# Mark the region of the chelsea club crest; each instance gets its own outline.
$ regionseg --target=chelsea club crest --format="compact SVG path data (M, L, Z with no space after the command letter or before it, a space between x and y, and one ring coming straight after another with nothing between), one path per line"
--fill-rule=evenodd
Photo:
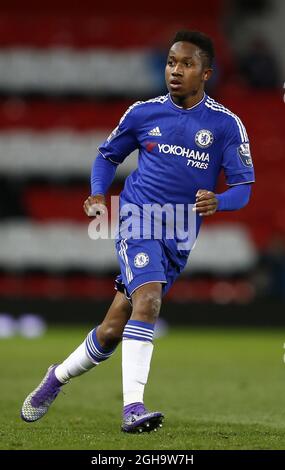
M134 263L135 267L140 268L142 268L146 266L149 262L149 256L145 253L142 252L137 254L134 259Z
M195 136L195 142L198 146L202 148L206 148L210 146L213 142L214 138L212 132L208 130L204 129L202 129L198 131Z

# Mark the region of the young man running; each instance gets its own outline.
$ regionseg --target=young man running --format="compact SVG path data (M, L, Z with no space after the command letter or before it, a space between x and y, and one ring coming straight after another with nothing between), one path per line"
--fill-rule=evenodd
M138 168L127 177L120 199L121 211L127 203L138 207L140 220L145 205L173 208L174 217L178 217L177 207L183 207L183 213L189 216L189 204L195 218L186 229L197 236L203 217L212 215L218 210L236 210L245 206L249 200L254 174L247 133L240 119L226 108L205 94L204 87L211 75L214 52L211 40L201 32L179 31L172 42L167 59L165 78L169 94L132 105L123 116L118 126L101 146L93 166L91 180L92 192L84 204L86 215L93 216L98 204L105 206L105 196L114 178L117 166L135 149L139 149ZM170 239L163 233L159 239L153 236L130 238L121 230L116 241L116 245L121 271L115 282L117 293L102 323L91 331L80 346L60 364L51 366L41 383L24 401L21 416L27 422L37 421L45 414L65 383L91 369L110 357L122 339L123 396L124 400L122 430L126 432L139 432L150 431L162 425L163 416L162 412L150 412L145 408L143 398L152 356L154 326L160 310L162 298L185 267L192 246L180 246L177 232ZM229 189L220 195L214 193L221 169L225 174ZM120 227L125 223L120 211ZM167 228L165 221L161 224Z

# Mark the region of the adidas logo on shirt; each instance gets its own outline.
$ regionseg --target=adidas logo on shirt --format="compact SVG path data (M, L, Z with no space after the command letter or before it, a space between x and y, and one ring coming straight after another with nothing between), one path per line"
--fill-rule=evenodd
M162 135L160 131L159 127L155 127L155 128L148 132L148 135L153 136L162 136Z

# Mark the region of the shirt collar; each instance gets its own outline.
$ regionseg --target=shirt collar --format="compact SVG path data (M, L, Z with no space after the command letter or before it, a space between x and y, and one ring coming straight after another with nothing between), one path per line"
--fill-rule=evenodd
M172 99L170 93L168 93L169 101L172 107L176 108L178 110L185 112L191 111L197 108L204 103L205 100L207 96L205 92L201 100L197 103L196 104L189 108L184 108L175 104Z

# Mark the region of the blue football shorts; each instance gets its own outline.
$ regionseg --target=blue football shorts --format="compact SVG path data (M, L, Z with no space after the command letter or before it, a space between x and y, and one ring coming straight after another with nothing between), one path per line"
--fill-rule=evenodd
M115 289L120 292L124 293L126 297L130 300L134 291L143 285L153 282L158 282L162 283L162 294L165 295L184 268L188 258L186 256L179 265L174 262L169 255L167 248L161 240L155 239L136 239L130 238L128 239L121 239L116 241L116 246L117 254L120 266L121 274L116 277L115 282Z

